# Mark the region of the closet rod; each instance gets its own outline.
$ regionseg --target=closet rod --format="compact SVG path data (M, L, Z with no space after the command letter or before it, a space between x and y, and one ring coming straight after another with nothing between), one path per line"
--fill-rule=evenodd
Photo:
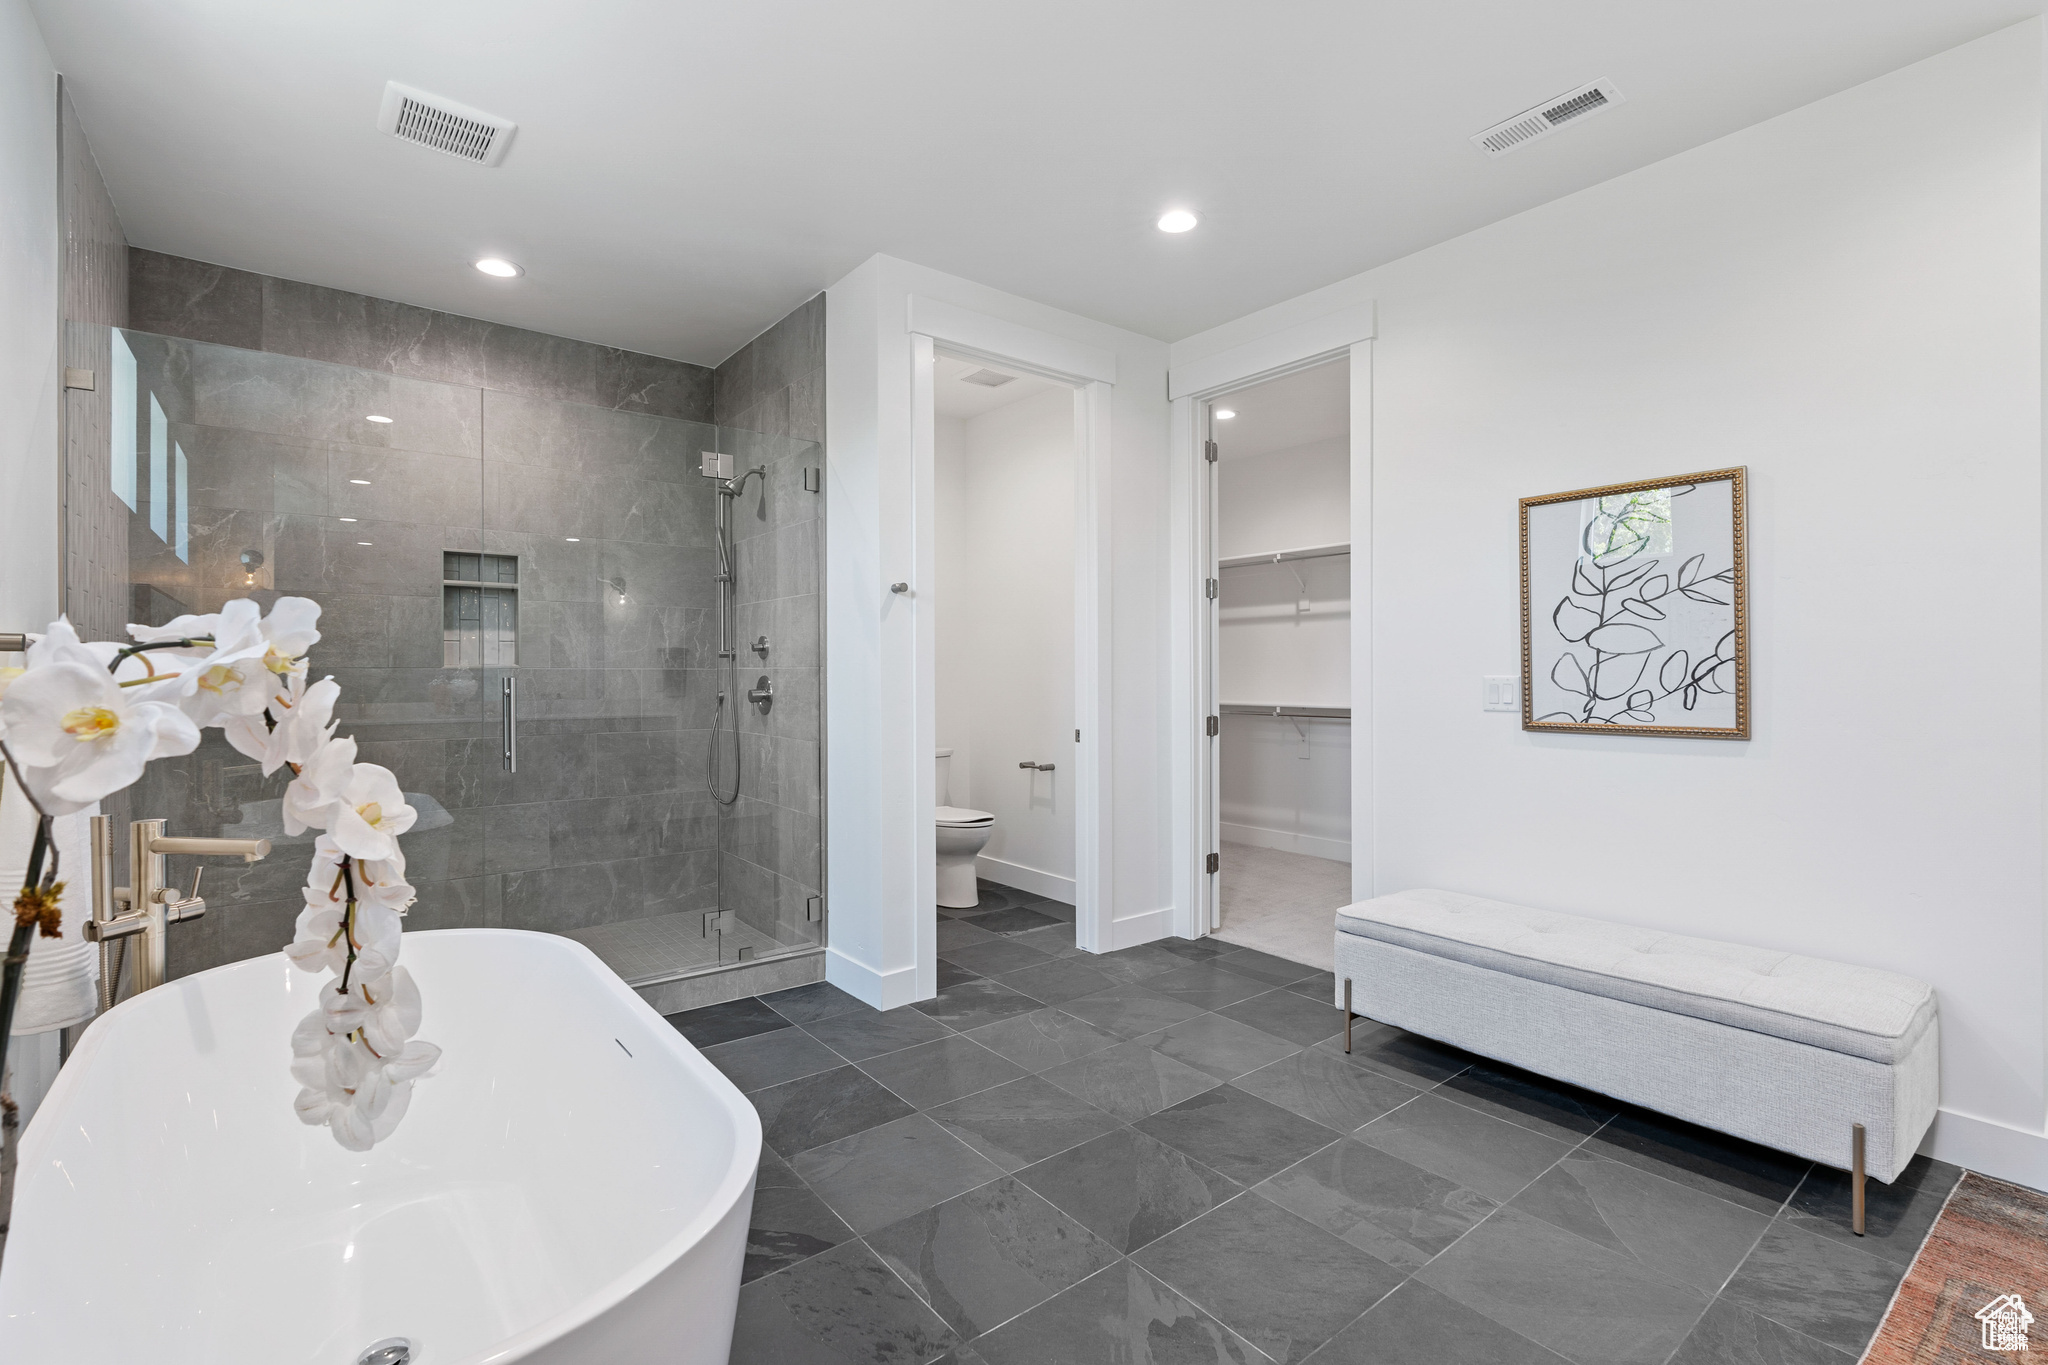
M1219 568L1232 568L1347 555L1351 553L1350 543L1337 544L1306 547L1272 552L1226 557L1219 560Z
M1287 718L1351 719L1350 707L1329 707L1222 703L1218 709L1222 715L1254 715Z

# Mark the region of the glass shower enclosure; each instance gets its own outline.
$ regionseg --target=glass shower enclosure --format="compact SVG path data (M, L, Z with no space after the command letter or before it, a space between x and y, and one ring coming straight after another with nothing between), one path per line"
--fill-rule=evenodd
M818 443L127 330L96 328L71 342L102 363L98 417L70 441L71 489L95 481L126 535L102 535L87 575L101 583L96 610L70 592L83 633L109 638L127 621L154 625L240 597L311 596L324 608L310 673L340 682L342 733L356 737L360 758L392 769L419 816L403 843L418 896L408 927L493 926L560 933L581 940L635 986L821 948L819 527ZM172 976L274 951L291 938L305 862L278 815L288 771L268 777L211 731L197 753L156 763L126 797L131 817L164 817L175 834L269 838L282 855L251 866L207 859L205 918L175 927L169 944ZM730 554L719 553L717 481L700 473L706 451L762 473L733 496ZM720 657L721 559L730 564L733 659ZM188 882L198 860L181 859L172 874ZM715 743L723 791L710 790Z

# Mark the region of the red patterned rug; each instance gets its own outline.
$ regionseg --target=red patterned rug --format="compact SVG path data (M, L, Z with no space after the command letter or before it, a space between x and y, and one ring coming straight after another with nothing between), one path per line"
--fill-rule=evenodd
M2048 1363L2048 1316L2035 1324L2034 1314L2048 1314L2048 1195L1967 1172L1951 1195L1894 1300L1864 1360L1867 1365L1946 1365L1989 1361Z

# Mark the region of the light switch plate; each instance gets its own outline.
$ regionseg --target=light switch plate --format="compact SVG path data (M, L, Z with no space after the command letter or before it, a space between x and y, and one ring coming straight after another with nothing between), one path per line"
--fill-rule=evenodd
M1517 712L1521 709L1520 680L1517 675L1483 675L1482 701L1484 712Z

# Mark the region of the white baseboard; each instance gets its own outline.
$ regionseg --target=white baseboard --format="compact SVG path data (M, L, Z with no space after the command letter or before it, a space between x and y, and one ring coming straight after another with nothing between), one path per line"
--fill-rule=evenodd
M2048 1192L2048 1134L2015 1128L1990 1120L1944 1109L1939 1111L1919 1151L1988 1176Z
M1287 831L1274 830L1256 826L1222 822L1219 827L1222 841L1297 853L1343 863L1352 862L1351 844L1347 841L1335 840Z
M1110 943L1102 947L1101 951L1113 951L1146 943L1168 936L1171 932L1172 910L1168 907L1112 920L1109 926Z
M825 981L879 1010L886 1010L913 1003L921 998L917 988L917 972L914 965L886 971L879 971L846 955L834 948L827 948Z
M1076 901L1074 878L998 859L983 854L976 857L977 874L983 878L1038 896L1048 897L1071 905Z

